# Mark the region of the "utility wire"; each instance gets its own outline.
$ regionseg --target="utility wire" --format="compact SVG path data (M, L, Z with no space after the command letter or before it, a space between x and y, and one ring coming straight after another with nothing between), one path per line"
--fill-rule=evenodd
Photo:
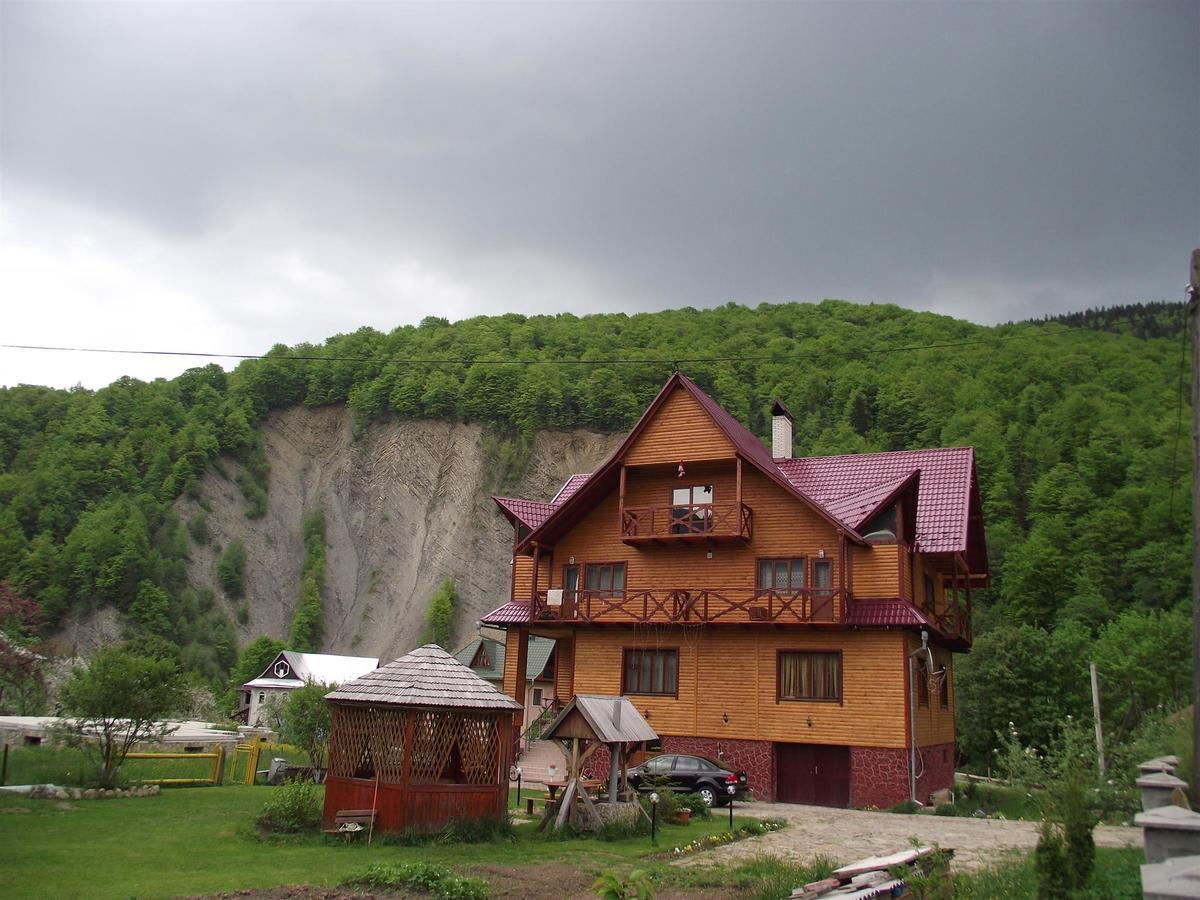
M36 351L188 357L218 359L338 362L380 362L419 365L670 365L677 366L682 363L705 363L771 361L778 362L827 356L853 357L952 348L1076 334L1076 329L1064 328L1056 331L1040 330L1036 333L1026 333L926 344L879 348L847 349L829 348L779 355L699 357L640 358L617 358L593 360L564 358L545 359L398 358L385 356L293 355L237 354L206 352L104 348L23 344L0 344L0 349Z

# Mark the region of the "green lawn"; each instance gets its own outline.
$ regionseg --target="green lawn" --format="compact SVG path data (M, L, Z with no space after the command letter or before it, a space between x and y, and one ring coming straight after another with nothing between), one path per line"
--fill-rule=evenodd
M1141 848L1097 848L1096 865L1088 887L1071 895L1076 900L1136 900L1142 896L1140 881L1140 867L1146 860ZM1032 854L973 874L961 874L955 877L955 897L967 900L1008 900L1037 897L1037 883L1032 861Z
M459 868L471 865L522 866L551 861L569 861L573 867L593 872L615 868L626 869L638 857L654 851L647 836L618 841L582 840L545 841L532 836L533 825L518 825L519 840L508 843L408 847L356 844L349 846L315 837L275 843L259 842L247 828L273 787L226 786L222 787L167 789L158 797L81 801L64 810L53 802L0 797L0 897L164 897L293 884L332 885L371 862L435 861ZM658 849L665 849L726 828L728 819L719 815L684 826L660 826Z

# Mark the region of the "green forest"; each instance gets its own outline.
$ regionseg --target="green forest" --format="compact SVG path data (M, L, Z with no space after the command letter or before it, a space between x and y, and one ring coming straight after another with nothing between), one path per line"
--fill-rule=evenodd
M238 658L233 626L212 596L187 584L184 565L192 546L207 539L204 520L179 521L173 499L197 491L200 474L225 456L242 462L247 516L263 516L271 499L255 424L277 407L347 403L365 441L370 422L390 418L440 418L482 422L511 442L540 428L618 431L629 426L677 366L761 436L768 435L770 401L781 397L795 414L796 451L803 455L956 445L976 447L994 586L976 596L976 647L957 664L960 744L967 762L984 767L998 731L1012 722L1030 740L1045 743L1064 715L1090 715L1086 662L1100 665L1107 724L1117 734L1131 734L1143 721L1186 704L1190 674L1190 450L1182 304L1149 304L991 327L891 306L829 301L820 304L740 305L636 314L477 317L454 323L434 317L384 333L366 327L316 345L280 346L227 372L215 364L194 368L169 381L123 379L96 391L22 386L0 390L0 580L37 604L41 620L6 625L9 631L51 633L69 615L111 604L123 613L130 633L173 641L193 675L221 685ZM324 566L310 547L314 586ZM235 558L227 566L232 591L239 577ZM318 640L320 627L308 622L306 635Z

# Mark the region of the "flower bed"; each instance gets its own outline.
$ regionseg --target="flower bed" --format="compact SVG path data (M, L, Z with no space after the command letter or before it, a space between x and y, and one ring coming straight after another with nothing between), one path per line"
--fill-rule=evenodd
M685 844L649 857L653 859L662 858L675 858L693 854L748 838L764 835L783 829L787 823L779 819L765 819L744 825L729 831L713 833L697 839Z

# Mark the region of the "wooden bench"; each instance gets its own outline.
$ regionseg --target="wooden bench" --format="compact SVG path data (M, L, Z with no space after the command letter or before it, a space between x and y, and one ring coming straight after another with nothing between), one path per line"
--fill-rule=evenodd
M325 829L325 833L344 833L348 844L351 840L354 834L368 827L372 827L377 819L377 811L370 809L351 809L347 810L339 810L335 815L333 828Z

